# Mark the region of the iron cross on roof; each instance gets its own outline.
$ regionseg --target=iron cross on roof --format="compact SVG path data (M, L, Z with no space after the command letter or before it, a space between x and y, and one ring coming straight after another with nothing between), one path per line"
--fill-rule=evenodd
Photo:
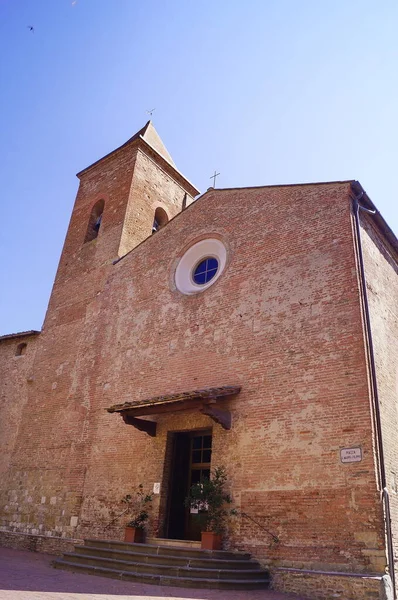
M217 173L215 169L214 174L215 175L213 175L209 178L214 180L213 183L213 187L215 188L216 181L216 177L221 174L219 173Z

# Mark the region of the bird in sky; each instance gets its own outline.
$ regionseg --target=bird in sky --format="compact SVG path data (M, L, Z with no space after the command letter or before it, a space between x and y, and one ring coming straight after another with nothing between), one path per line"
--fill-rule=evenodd
M153 113L156 109L154 108L153 109L147 110L146 111L151 117Z
M28 25L27 27L33 34L34 32L34 27L32 25Z

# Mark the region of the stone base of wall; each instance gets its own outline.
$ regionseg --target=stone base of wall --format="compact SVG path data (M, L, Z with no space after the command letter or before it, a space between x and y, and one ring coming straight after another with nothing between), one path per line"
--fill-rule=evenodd
M34 535L19 533L0 531L0 546L21 550L25 550L55 555L62 555L63 553L73 551L75 544L82 544L84 540L66 538L50 537L39 535Z
M272 588L281 592L297 594L315 600L372 600L386 600L393 597L388 594L392 582L388 576L348 573L302 570L286 568L271 569L272 577Z

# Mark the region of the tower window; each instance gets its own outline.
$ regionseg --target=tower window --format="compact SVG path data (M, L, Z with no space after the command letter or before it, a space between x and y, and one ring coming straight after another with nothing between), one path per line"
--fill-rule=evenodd
M166 212L163 208L159 207L158 207L155 212L152 228L152 234L156 232L168 222L168 216Z
M16 349L15 356L21 356L25 354L26 352L27 344L25 343L20 343L17 347Z
M94 227L94 229L97 233L97 235L100 228L102 217L102 213L97 219L95 222Z
M84 243L89 242L96 238L97 238L101 225L104 208L104 200L99 200L93 207L90 216Z

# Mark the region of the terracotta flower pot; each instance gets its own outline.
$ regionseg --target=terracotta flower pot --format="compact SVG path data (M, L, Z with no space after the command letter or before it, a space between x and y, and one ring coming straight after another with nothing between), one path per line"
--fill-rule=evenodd
M125 535L124 540L125 542L136 543L143 543L144 541L144 530L140 528L136 528L127 526L125 528Z
M217 534L213 532L201 532L201 549L206 550L220 550L221 548L222 540L221 535Z

